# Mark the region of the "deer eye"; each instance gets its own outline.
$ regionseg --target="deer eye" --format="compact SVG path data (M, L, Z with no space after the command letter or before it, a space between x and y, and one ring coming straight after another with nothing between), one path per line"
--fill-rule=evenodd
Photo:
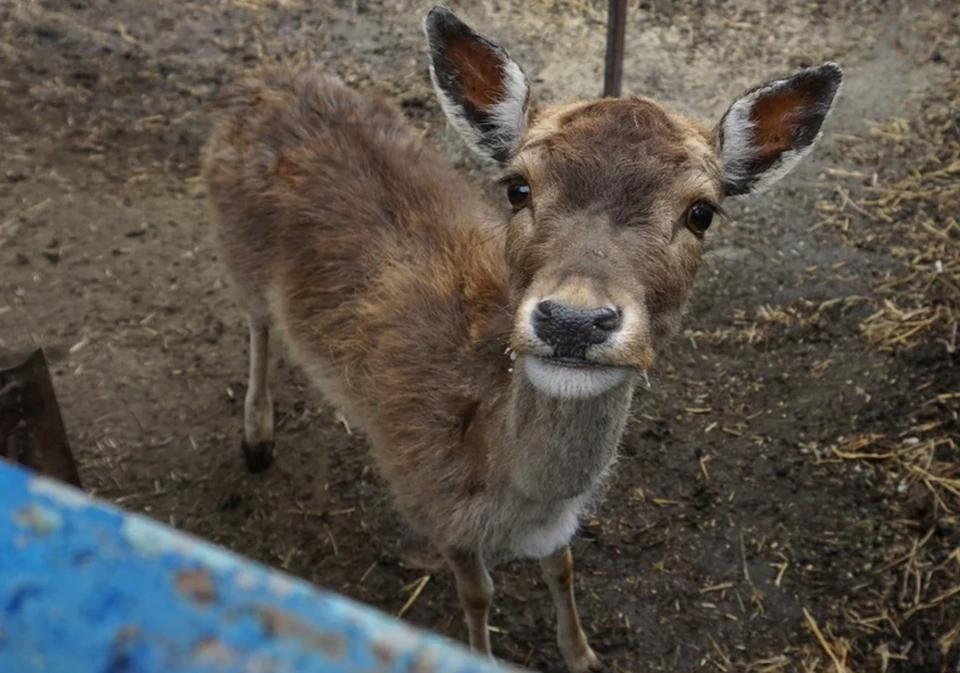
M507 198L514 212L518 212L528 205L531 197L531 188L527 182L519 178L512 181L507 184Z
M687 228L695 234L699 236L704 234L710 226L716 211L716 207L709 203L704 201L698 201L689 208L685 216Z

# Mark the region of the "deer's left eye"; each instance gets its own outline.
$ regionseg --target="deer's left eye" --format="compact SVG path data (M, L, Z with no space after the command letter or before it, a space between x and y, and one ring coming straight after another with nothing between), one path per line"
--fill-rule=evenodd
M698 201L689 208L686 214L686 226L695 234L699 236L703 235L711 225L716 209L709 203L702 201Z

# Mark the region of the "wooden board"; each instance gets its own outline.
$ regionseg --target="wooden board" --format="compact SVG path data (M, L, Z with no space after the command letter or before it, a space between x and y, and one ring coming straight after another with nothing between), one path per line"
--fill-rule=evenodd
M47 365L42 349L38 349L27 355L0 357L0 384L0 458L21 464L33 470L80 488L81 484L74 457L71 452Z

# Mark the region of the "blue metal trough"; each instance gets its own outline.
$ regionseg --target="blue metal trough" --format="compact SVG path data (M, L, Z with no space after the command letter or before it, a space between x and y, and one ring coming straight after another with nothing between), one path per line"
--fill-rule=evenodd
M419 631L373 609L283 574L148 519L91 499L80 491L0 460L0 673L297 673L330 672L503 673L506 669L471 654L465 647L434 634Z

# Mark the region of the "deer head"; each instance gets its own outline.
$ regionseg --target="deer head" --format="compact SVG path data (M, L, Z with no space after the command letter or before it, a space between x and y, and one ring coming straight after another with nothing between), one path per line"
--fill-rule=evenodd
M725 197L759 192L789 173L815 144L842 82L841 68L830 62L756 87L736 99L714 127L702 125L643 97L594 100L543 106L534 101L526 75L504 49L474 32L446 7L436 5L425 18L432 81L448 119L477 153L500 164L504 173L500 181L510 210L506 225L506 257L514 321L511 342L532 385L551 397L593 397L652 366L658 348L676 333L701 257L705 237Z

